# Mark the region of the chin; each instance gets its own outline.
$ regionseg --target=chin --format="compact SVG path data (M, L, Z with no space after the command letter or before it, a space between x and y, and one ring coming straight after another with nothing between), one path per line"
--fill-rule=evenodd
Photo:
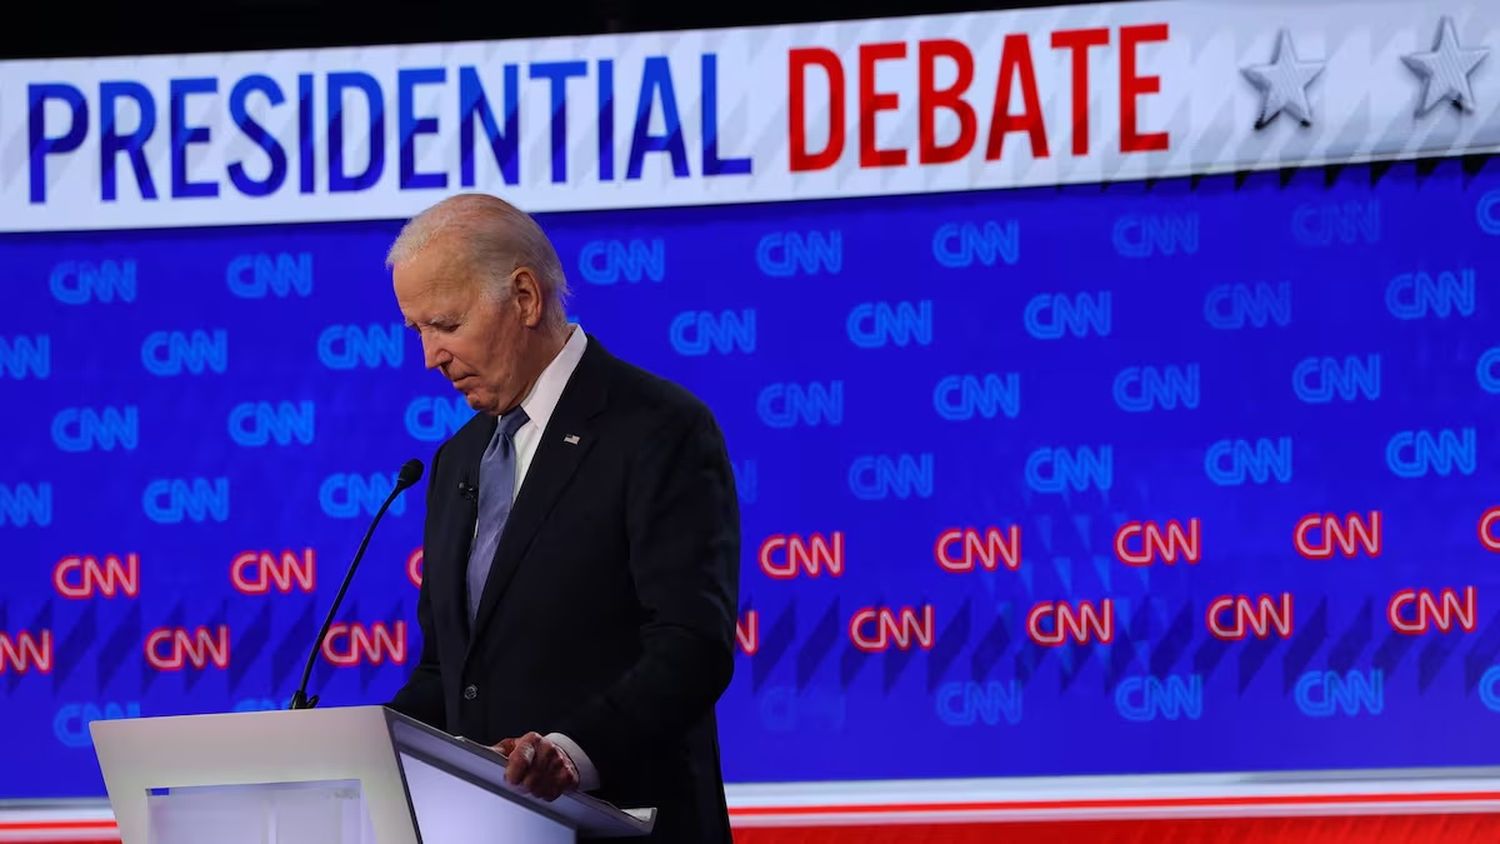
M493 408L494 402L492 398L477 391L473 392L465 393L465 399L470 408L478 412L482 412L493 413Z

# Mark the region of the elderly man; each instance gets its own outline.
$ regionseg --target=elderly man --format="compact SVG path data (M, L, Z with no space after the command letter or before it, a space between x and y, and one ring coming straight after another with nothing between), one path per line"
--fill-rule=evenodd
M508 757L508 780L547 800L578 788L622 806L655 806L659 809L653 841L730 842L713 707L732 675L740 539L735 487L721 433L710 411L687 391L616 358L565 316L566 281L555 248L530 216L494 197L468 194L444 200L408 222L390 250L395 295L408 326L419 332L426 366L443 374L479 414L439 448L431 463L424 538L424 576L417 609L423 644L420 661L390 704L394 709L456 734L492 744Z

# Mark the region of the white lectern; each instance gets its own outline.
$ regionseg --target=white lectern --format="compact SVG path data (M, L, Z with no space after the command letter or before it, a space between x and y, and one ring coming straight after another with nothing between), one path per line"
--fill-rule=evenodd
M504 783L504 759L484 746L445 734L379 705L96 721L89 726L123 844L444 844L448 842L574 842L577 836L619 837L648 835L653 828L655 809L624 811L584 794L568 794L550 803L529 796Z

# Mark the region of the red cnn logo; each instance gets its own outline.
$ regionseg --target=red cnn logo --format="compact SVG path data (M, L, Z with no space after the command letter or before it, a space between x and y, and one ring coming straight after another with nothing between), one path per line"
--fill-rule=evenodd
M759 612L752 609L745 612L738 621L736 627L736 638L741 651L748 656L754 656L758 651L759 639L758 635L759 625Z
M974 571L976 560L985 570L994 571L1000 563L1012 571L1018 570L1021 559L1020 543L1021 539L1020 527L1012 524L1004 534L998 527L987 527L982 534L978 529L966 528L952 528L940 534L934 546L934 556L940 567L949 572L960 573Z
M347 667L364 664L381 665L387 662L394 664L405 664L407 652L407 626L405 621L398 620L390 625L380 622L369 624L337 622L330 626L328 634L323 643L322 654L326 660L336 666Z
M834 577L842 576L844 562L844 535L842 531L833 531L830 540L818 532L805 539L797 534L775 534L763 541L759 553L759 559L762 570L769 576L776 579L793 579L802 571L813 577L819 576L824 568ZM777 551L785 551L778 559Z
M1072 641L1082 645L1092 640L1102 644L1110 644L1113 640L1113 599L1103 599L1097 607L1090 601L1080 602L1076 610L1068 602L1041 602L1034 606L1028 614L1026 623L1028 635L1035 644L1046 646L1059 646ZM1051 625L1044 624L1050 619Z
M1168 564L1175 564L1180 554L1188 563L1195 564L1200 561L1200 519L1191 518L1186 533L1178 520L1167 520L1165 531L1154 521L1140 521L1128 522L1120 527L1115 536L1115 548L1118 559L1127 564L1135 566L1147 566L1159 559ZM1130 541L1137 537L1141 538L1138 551L1129 547Z
M893 645L901 650L910 650L914 637L920 649L929 650L933 646L934 608L930 604L922 606L920 618L915 608L903 607L897 613L888 608L864 608L855 613L849 624L849 636L855 647L866 652L885 652Z
M1483 513L1478 526L1480 542L1487 549L1494 552L1500 552L1500 505L1487 510Z
M69 599L85 599L100 595L113 599L119 592L130 598L138 597L140 565L138 553L127 553L123 561L117 555L105 555L103 562L92 556L69 556L60 560L54 569L53 581L58 594Z
M226 669L230 662L230 628L226 625L219 625L213 632L201 625L191 630L184 628L157 628L150 633L145 642L145 654L148 664L159 671L181 671L189 665L196 669L202 669L211 663L215 668Z
M1336 551L1349 559L1358 556L1360 546L1371 558L1380 556L1382 545L1382 511L1372 511L1363 519L1356 513L1349 513L1342 521L1333 514L1309 514L1297 522L1294 534L1294 543L1298 552L1307 559L1331 559ZM1314 538L1314 531L1322 532Z
M424 548L418 547L409 556L407 560L406 567L407 575L412 585L420 589L423 580Z
M303 548L300 556L291 550L282 550L279 559L268 551L245 551L235 557L231 565L231 581L235 589L243 594L266 594L273 588L282 593L292 592L294 580L303 592L314 592L316 585L316 556L313 548Z
M34 670L44 674L52 672L53 663L53 639L51 630L45 629L34 635L27 631L21 631L15 634L0 633L0 674L11 672L18 674L25 674Z
M1404 590L1395 594L1388 606L1388 620L1395 631L1406 634L1417 635L1429 632L1434 628L1443 633L1448 633L1454 628L1455 617L1459 628L1469 634L1475 630L1477 615L1477 590L1473 585L1463 588L1462 600L1454 589L1445 588L1436 594L1431 590ZM1409 612L1406 608L1413 605L1414 609Z
M1209 606L1206 618L1208 628L1214 637L1225 641L1241 641L1252 635L1256 638L1265 639L1271 637L1273 628L1281 638L1290 638L1293 630L1293 596L1285 591L1277 598L1264 594L1253 600L1248 596L1222 596L1214 600Z

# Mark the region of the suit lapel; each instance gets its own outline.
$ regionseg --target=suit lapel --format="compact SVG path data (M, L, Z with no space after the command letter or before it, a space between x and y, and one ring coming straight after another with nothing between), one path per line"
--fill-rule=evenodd
M520 566L532 541L596 439L596 431L591 421L606 405L606 382L601 371L607 354L593 337L589 337L584 354L563 392L538 445L502 533L476 616L470 648L492 616Z

